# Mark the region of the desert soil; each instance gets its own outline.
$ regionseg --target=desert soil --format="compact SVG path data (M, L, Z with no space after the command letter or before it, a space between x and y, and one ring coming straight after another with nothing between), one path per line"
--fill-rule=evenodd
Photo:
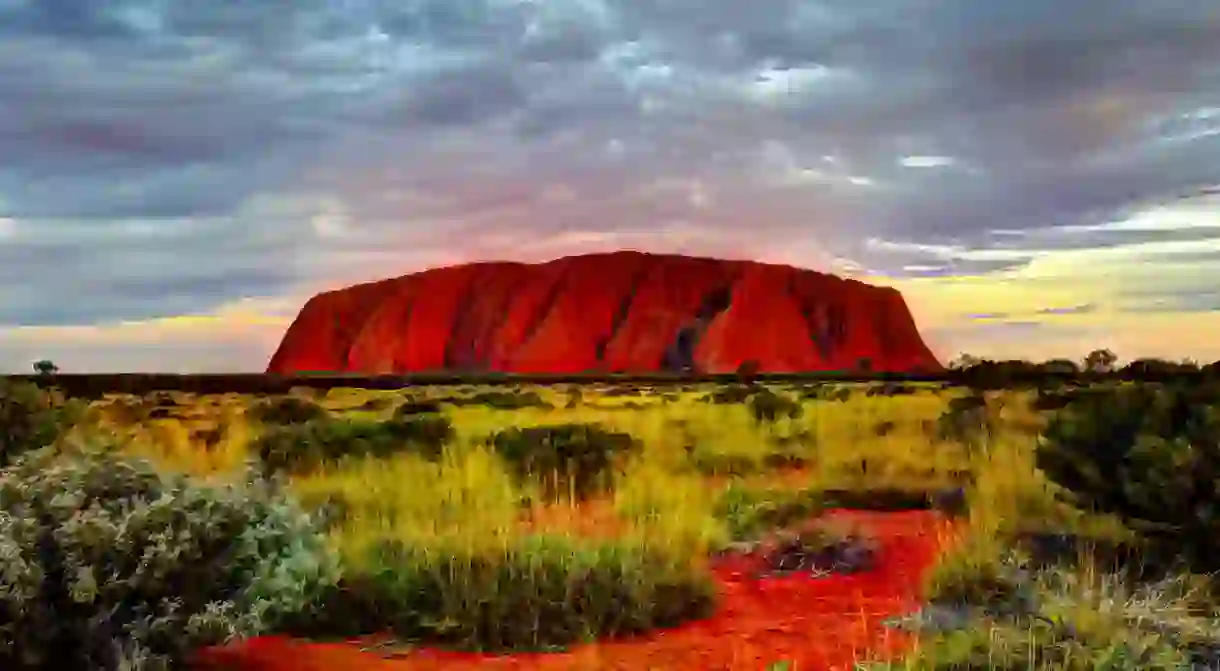
M914 642L910 634L884 626L885 619L910 613L919 608L924 577L947 546L960 536L958 527L932 511L890 512L839 510L828 514L863 526L881 543L878 567L866 573L817 577L802 574L757 579L749 557L728 556L713 563L721 599L715 616L645 636L574 646L564 653L488 655L374 645L373 640L332 643L317 643L272 636L200 652L200 669L246 671L316 671L350 669L377 671L456 671L463 669L562 671L654 670L659 671L762 671L775 662L788 661L787 671L832 671L851 669L856 660L884 660L901 656Z

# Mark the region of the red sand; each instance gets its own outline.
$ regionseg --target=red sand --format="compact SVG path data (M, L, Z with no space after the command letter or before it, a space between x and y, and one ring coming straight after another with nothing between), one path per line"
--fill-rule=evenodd
M268 636L200 653L200 668L251 671L322 671L326 669L353 669L385 671L454 671L471 668L556 671L571 670L761 671L776 661L790 661L789 671L826 671L851 668L856 660L894 658L910 648L911 635L882 626L886 618L910 612L918 607L923 576L956 535L953 525L935 513L926 511L887 513L863 511L834 511L830 515L862 524L882 543L880 567L864 575L819 577L791 576L754 580L749 558L720 559L714 567L721 593L720 607L713 617L642 637L577 646L564 653L495 656L422 649L406 650L387 660L387 655L362 651L358 643L312 643Z

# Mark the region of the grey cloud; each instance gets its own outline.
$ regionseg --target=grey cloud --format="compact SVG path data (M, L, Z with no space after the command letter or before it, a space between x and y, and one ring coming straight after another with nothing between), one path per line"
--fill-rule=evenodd
M53 170L34 173L34 178L27 172L0 168L0 191L10 203L8 215L28 220L69 218L95 221L97 226L107 226L108 222L132 217L140 219L213 216L231 213L243 200L261 190L274 187L292 168L288 161L291 155L278 157L279 162L227 163L147 170L114 168L106 171L104 163L96 165L96 171L85 174L61 174ZM71 198L62 198L64 193L72 193Z
M247 221L197 220L186 226L179 222L147 220L148 231L108 232L89 223L46 220L26 224L0 248L0 284L6 288L0 298L0 324L65 325L163 317L202 312L247 296L272 296L284 294L301 279L302 267L290 261L292 251L303 236L288 221L279 229L265 229L249 237L240 234ZM278 262L266 262L279 254Z
M1158 254L1152 253L1147 254L1143 257L1149 261L1164 263L1171 263L1186 267L1194 266L1209 267L1220 271L1220 250L1203 250L1201 251L1176 251L1172 253L1162 253Z
M877 269L868 269L868 274L887 277L903 278L959 277L963 274L950 266L935 266L916 265L904 267L897 270Z
M1053 307L1040 309L1037 313L1048 315L1062 315L1085 314L1091 313L1096 311L1098 306L1092 302L1078 305L1065 307Z
M851 258L886 275L900 277L974 276L1019 269L1027 265L1033 258L1033 254L1014 255L1014 258L963 258L963 254L941 249L924 249L900 243L893 247L881 247L858 243L849 245Z
M1099 247L1112 247L1161 242L1187 242L1220 239L1220 226L1194 226L1187 228L1176 228L1129 230L1119 229L1072 231L1059 227L1036 228L1013 235L997 235L990 231L982 244L991 249L1025 249L1055 251L1095 249ZM1177 252L1174 257L1179 259L1181 253ZM1212 252L1203 255L1215 257Z
M1085 167L1016 171L994 175L987 182L963 184L964 188L948 189L939 194L893 201L884 219L886 230L906 229L926 240L984 239L992 229L1021 229L1080 224L1100 224L1111 220L1133 202L1146 203L1153 194L1174 194L1184 188L1198 186L1214 181L1219 171L1215 160L1220 154L1220 138L1198 142L1174 152L1140 153Z
M1220 292L1206 292L1197 294L1187 294L1177 297L1174 303L1174 308L1179 311L1190 312L1207 312L1220 311Z
M1163 134L1199 131L1205 121L1174 122L1182 112L1220 101L1220 18L1202 2L1137 3L913 1L666 1L495 3L485 0L195 2L30 0L0 8L0 210L28 229L66 218L94 228L90 236L45 238L0 250L22 288L0 307L4 319L61 322L203 309L248 293L283 293L328 263L359 265L359 253L403 241L460 247L476 234L530 239L556 233L642 229L681 220L720 233L751 229L759 246L782 250L795 240L893 275L975 274L1021 266L1021 260L992 261L862 249L863 238L955 243L966 248L1069 248L1210 237L1215 231L1052 233L1049 227L1109 221L1126 208L1220 181L1220 137L1164 143ZM338 241L308 234L307 209L293 222L244 209L252 198L272 193L333 195L360 231ZM824 66L833 75L761 102L745 92L759 70ZM123 220L186 217L203 222L191 235L139 243L119 232ZM837 178L788 184L768 152L786 147L794 168L824 168ZM901 169L896 159L911 152L953 156L962 165L935 171ZM661 179L702 182L711 205L697 207L684 189L651 189ZM871 177L875 189L843 184L850 174ZM571 202L546 195L557 184L577 195ZM65 259L97 258L65 274ZM1031 232L999 241L994 228Z
M544 33L524 39L517 53L518 58L528 62L555 63L585 62L596 58L604 45L604 37L598 30L582 29L579 25L574 29L566 29L565 25Z
M478 124L496 115L526 104L529 94L517 72L503 63L489 62L470 67L436 73L409 92L405 107L406 116L413 120L427 124L466 126Z
M1220 311L1220 297L1212 295L1190 296L1168 298L1156 300L1147 303L1126 305L1122 308L1124 312L1135 313L1192 313Z
M402 3L381 3L371 10L372 16L388 33L406 39L425 40L479 48L497 47L503 48L513 43L526 28L528 19L523 6L506 3L494 3L487 0L410 0Z
M1043 2L997 5L952 2L904 4L888 13L860 6L872 16L829 38L839 57L825 61L860 71L863 83L844 97L817 100L789 112L804 127L827 132L865 154L891 151L896 137L933 137L946 153L961 157L985 171L985 180L940 181L934 199L918 193L895 199L888 217L893 227L953 235L979 228L979 219L1000 220L1011 226L1045 225L1048 218L1071 220L1083 214L1113 211L1134 199L1216 179L1216 145L1181 148L1160 156L1139 153L1143 121L1191 100L1205 101L1220 85L1215 64L1220 61L1220 21L1202 4L1180 4L1166 13L1149 16L1135 3L1109 3L1104 12L1074 11L1070 4ZM1107 166L1097 155L1124 153Z
M0 15L7 32L40 33L68 39L97 39L130 37L135 34L133 27L121 18L118 3L105 5L73 0L38 0L26 2L17 2L6 8L0 9Z
M1123 300L1118 307L1125 312L1139 313L1148 312L1208 312L1220 310L1220 290L1200 288L1182 288L1175 291L1160 289L1131 289L1124 292Z

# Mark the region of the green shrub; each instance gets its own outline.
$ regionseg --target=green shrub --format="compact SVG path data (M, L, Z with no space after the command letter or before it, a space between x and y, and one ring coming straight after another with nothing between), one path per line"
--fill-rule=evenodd
M1117 515L1133 528L1180 553L1189 564L1202 571L1220 570L1220 413L1217 406L1220 396L1215 387L1164 387L1140 383L1078 397L1050 419L1037 449L1037 464L1050 480L1066 489L1065 496L1079 506Z
M969 395L952 399L945 410L936 421L935 434L938 440L957 442L967 446L978 446L993 435L995 427L986 397L980 393L974 393Z
M760 423L769 422L774 422L783 417L794 419L800 418L803 414L803 408L800 403L796 402L789 398L775 393L767 389L763 389L754 395L749 401L749 410L755 421Z
M810 457L784 446L780 446L778 450L766 452L761 459L761 467L764 469L775 469L779 470L790 469L798 469L809 465L813 461Z
M759 552L766 567L763 575L779 575L801 572L823 575L831 573L849 574L872 570L876 565L880 547L875 538L855 531L823 523L814 523L791 529L782 529L764 543Z
M374 397L366 400L358 406L352 409L365 412L379 412L395 405L393 399L385 397Z
M801 398L805 399L824 400L835 402L844 402L850 399L852 390L848 387L835 387L823 384L811 387L804 390L800 393Z
M704 402L719 405L731 405L744 403L754 394L759 390L759 386L752 384L729 384L721 387L708 394L703 398Z
M409 547L392 540L373 547L358 576L347 581L322 614L348 625L347 636L392 630L399 639L484 651L553 649L573 643L643 632L710 615L714 608L714 588L709 576L659 552L638 545L609 543L586 546L562 537L533 536L514 541L501 553L450 551Z
M64 399L57 391L46 391L31 383L0 380L0 467L5 466L26 451L49 446L80 417L83 407L79 402Z
M1058 411L1066 407L1076 398L1080 396L1079 390L1050 388L1044 387L1038 389L1036 396L1031 402L1031 406L1035 411L1042 412Z
M553 408L554 406L541 397L537 392L531 391L519 392L492 391L477 393L465 398L455 397L444 401L457 406L483 405L489 408L507 410L516 410L530 408Z
M735 541L748 540L768 530L791 525L802 520L817 516L826 510L834 508L885 511L933 510L944 492L913 489L881 488L869 489L829 489L812 486L795 489L776 487L754 487L731 483L720 495L714 507L714 514L725 522L731 538Z
M326 418L330 415L325 409L313 401L294 395L289 395L276 398L264 399L250 408L249 413L252 418L261 423L275 425L284 425L301 424Z
M771 529L788 526L796 522L816 515L824 510L821 493L813 489L797 490L778 488L752 488L733 483L725 489L717 500L714 509L715 516L725 522L730 538L735 541L751 540Z
M707 452L696 449L691 456L691 460L695 469L702 474L712 476L742 476L755 474L761 471L766 467L761 458L753 454L739 454L715 452Z
M1078 640L1062 626L1039 620L1026 623L1004 623L940 633L922 640L918 654L904 667L914 671L1181 671L1200 667L1191 666L1182 654L1164 642L1156 640L1106 641Z
M606 430L598 424L564 424L560 425L510 429L495 433L488 442L497 454L506 461L514 475L521 481L532 481L541 485L544 495L551 499L569 496L582 500L607 490L612 486L614 477L627 458L639 451L640 445L630 434Z
M387 421L374 421L351 418L314 420L301 424L270 427L254 441L254 448L268 472L307 473L330 461L359 456L386 457L398 452L409 450L431 460L440 458L445 444L454 437L454 432L450 420L442 415L408 415Z
M916 389L911 386L898 383L888 382L868 386L865 392L865 396L870 397L891 397L903 395L908 395L916 393Z
M946 566L937 571L931 598L931 603L948 607L974 607L994 616L1027 616L1039 612L1038 597L1033 585L998 557L996 561L984 561L970 565L968 569L961 567Z
M441 402L432 400L408 400L395 408L393 416L396 419L403 419L420 415L434 415L442 413Z
M142 669L177 669L193 649L273 629L282 618L307 608L339 578L338 560L327 549L312 520L273 486L253 478L242 486L205 486L180 475L159 475L147 462L89 452L65 458L43 451L30 454L0 474L0 667L20 669L119 669L138 660Z

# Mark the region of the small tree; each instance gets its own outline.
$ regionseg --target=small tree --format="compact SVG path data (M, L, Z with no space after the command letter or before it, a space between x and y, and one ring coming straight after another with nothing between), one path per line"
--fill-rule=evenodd
M970 368L979 364L981 361L978 357L965 353L961 353L949 363L949 369L962 370Z
M856 365L857 371L864 374L868 374L873 372L873 363L870 357L862 357L857 360Z
M36 374L44 376L52 375L58 372L59 368L49 359L34 361L33 366Z
M1103 348L1092 351L1084 358L1084 369L1091 373L1107 373L1112 371L1117 360L1117 357L1111 350Z
M738 367L736 371L736 375L742 383L748 384L752 383L759 373L761 368L760 363L756 360L751 359L742 362Z

